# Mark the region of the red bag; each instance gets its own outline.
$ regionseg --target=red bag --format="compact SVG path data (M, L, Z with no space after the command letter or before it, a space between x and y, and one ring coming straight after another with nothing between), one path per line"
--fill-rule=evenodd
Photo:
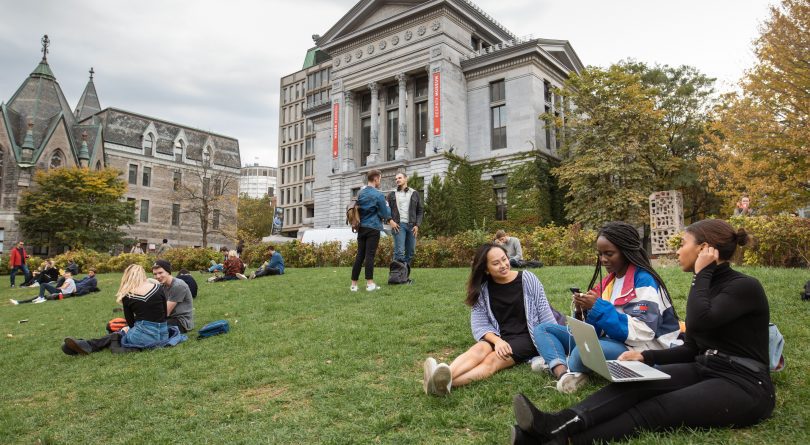
M127 322L125 318L114 318L107 323L106 330L110 333L116 332L120 331L123 327L127 326Z

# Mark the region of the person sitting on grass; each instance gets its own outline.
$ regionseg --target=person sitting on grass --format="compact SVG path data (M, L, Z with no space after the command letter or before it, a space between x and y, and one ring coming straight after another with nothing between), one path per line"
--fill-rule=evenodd
M279 275L284 274L285 265L282 255L276 251L274 246L270 245L268 248L269 259L266 261L253 273L248 277L251 279L269 275Z
M775 405L775 393L769 370L769 306L767 296L759 280L730 269L729 261L737 247L747 244L749 239L744 229L735 230L726 221L712 219L696 222L685 229L682 246L677 251L679 265L683 271L694 273L686 303L687 325L684 344L675 348L624 352L618 360L641 361L670 375L670 379L641 382L611 383L574 406L556 413L539 411L522 393L515 396L513 406L517 423L512 430L512 444L588 444L630 439L644 431L669 431L679 428L741 428L757 424L771 416Z
M186 283L189 288L192 298L196 298L198 290L198 285L196 281L186 268L181 268L178 272L176 278L181 280Z
M228 247L222 246L219 250L223 257L222 263L218 263L214 260L210 260L210 266L207 270L208 273L222 272L224 268L225 261L227 261L229 252ZM207 272L204 270L199 271L202 273Z
M76 292L72 296L76 297L86 295L92 292L98 292L98 282L96 276L96 268L88 268L88 275L84 278L80 280L76 281Z
M157 281L148 279L142 266L133 263L124 271L116 297L117 303L122 304L127 326L118 331L97 339L85 340L67 336L62 347L63 352L70 355L85 355L108 348L113 352L129 352L178 344L187 339L176 327L169 327L167 323L167 300L162 286Z
M49 299L53 300L58 299L62 299L66 297L70 297L76 290L76 285L74 280L73 280L71 271L66 270L63 275L64 280L60 287L56 287L48 283L45 283L40 286L38 296L27 300L18 300L10 299L11 303L15 305L20 304L33 303L35 304L44 302ZM50 292L46 299L45 292Z
M619 355L628 350L665 349L681 344L679 323L663 281L653 268L636 229L629 224L622 222L609 222L599 230L596 245L599 257L587 293L573 294L576 318L591 324L600 335L599 342L607 360L615 360ZM582 362L579 350L567 327L551 323L537 326L534 333L535 343L549 369L557 380L557 390L563 393L575 392L586 383L588 369ZM602 281L598 281L603 266L609 275Z
M245 269L245 265L238 256L235 250L229 250L228 256L223 265L223 276L218 276L209 278L208 282L216 282L232 280L243 280L248 278L243 273Z
M167 322L169 326L176 326L183 334L194 328L193 313L193 297L189 287L184 280L172 277L171 272L171 262L164 260L156 260L152 267L152 272L156 280L162 285L167 302Z
M21 287L39 287L41 284L54 282L59 279L59 271L55 266L54 261L49 259L43 262L38 271L34 271L31 279L22 284Z
M423 390L429 394L448 395L452 387L457 387L487 378L499 371L529 360L538 355L532 336L535 327L542 323L554 323L555 317L552 308L545 296L542 284L534 274L528 271L512 271L505 249L498 244L489 243L480 247L475 254L467 286L467 297L465 303L471 306L471 324L473 336L477 343L458 357L449 365L444 363L438 364L431 356L424 362Z

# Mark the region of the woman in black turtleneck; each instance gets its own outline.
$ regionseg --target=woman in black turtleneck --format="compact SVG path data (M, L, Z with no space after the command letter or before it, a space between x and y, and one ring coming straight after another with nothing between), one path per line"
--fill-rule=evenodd
M636 360L655 365L672 377L668 380L610 384L571 408L555 413L545 413L537 409L522 395L515 396L514 407L517 423L513 430L512 444L557 443L589 444L629 438L643 431L659 431L677 428L744 427L758 423L771 415L775 402L775 394L768 368L768 334L769 308L766 295L759 281L731 269L728 262L739 245L745 245L749 237L742 228L737 232L723 220L703 220L687 227L677 258L683 271L695 273L687 301L687 330L684 345L670 349L640 352L628 351L619 360Z

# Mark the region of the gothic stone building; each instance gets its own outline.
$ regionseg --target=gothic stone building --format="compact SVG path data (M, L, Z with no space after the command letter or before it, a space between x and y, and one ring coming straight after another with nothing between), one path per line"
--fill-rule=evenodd
M443 153L451 152L478 163L497 158L507 166L516 157L534 149L551 158L557 158L558 137L538 116L552 112L564 120L563 105L552 90L584 67L568 41L517 37L469 0L361 0L322 36L312 36L317 46L309 51L303 70L281 79L280 147L295 147L279 151L280 183L279 204L285 211L285 229L289 235L303 228L345 225L344 206L365 182L364 174L373 167L383 172L383 189L393 189L396 172L418 173L428 183L434 175L444 176L449 164ZM486 171L484 179L494 179L495 185L505 185L507 167L502 171ZM495 191L498 204L505 208L505 189Z
M200 246L202 237L199 217L182 211L190 204L183 201L177 191L183 183L192 188L196 181L202 189L199 164L205 156L213 165L208 171L225 183L217 184L225 195L237 196L240 167L239 145L236 139L115 108L102 109L93 80L93 71L75 110L70 107L45 57L40 63L7 102L0 104L0 240L5 240L7 249L22 237L17 222L17 204L20 194L32 186L33 171L52 168L81 166L97 169L108 167L118 169L128 184L126 199L136 202L136 224L123 228L131 238L138 239L146 249L158 245L165 237L173 246ZM210 223L216 231L222 222L218 220L232 210L213 211ZM228 241L220 234L209 235L208 244L217 247ZM50 254L41 247L34 246L34 254Z

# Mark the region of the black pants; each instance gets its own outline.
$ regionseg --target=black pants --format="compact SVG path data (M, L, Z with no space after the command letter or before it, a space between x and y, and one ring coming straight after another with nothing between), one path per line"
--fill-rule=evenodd
M174 326L178 328L181 333L187 333L188 331L180 322L178 319L174 318L168 318L167 321L167 325L170 326Z
M93 352L97 352L109 348L112 353L118 353L139 352L140 350L136 348L128 348L120 345L120 332L115 332L96 339L91 339L87 340L91 347Z
M275 275L279 275L281 274L280 269L276 268L271 268L267 267L265 268L261 268L257 270L254 274L255 279L256 278L264 276Z
M584 427L571 437L573 444L590 444L626 439L645 431L656 431L669 430L684 426L694 428L731 427L746 427L760 422L770 416L775 404L775 394L767 370L759 375L741 373L725 365L726 369L711 363L700 363L689 363L660 366L660 370L670 375L672 379L632 383L612 383L593 394L571 409L577 413L584 422Z
M380 236L380 230L370 228L360 227L357 237L358 247L357 253L353 267L351 277L352 281L357 281L359 277L361 267L365 266L365 276L366 280L373 280L374 260L379 242Z

